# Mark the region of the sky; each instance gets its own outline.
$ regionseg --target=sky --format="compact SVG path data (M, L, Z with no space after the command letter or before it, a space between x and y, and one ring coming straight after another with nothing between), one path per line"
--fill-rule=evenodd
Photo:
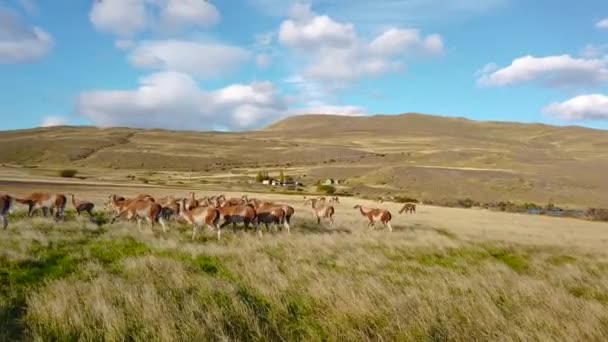
M414 112L495 121L538 122L555 125L577 125L608 130L608 1L602 0L294 0L0 0L0 130L67 125L121 126L162 129L240 131L261 128L285 117L310 113L352 116Z

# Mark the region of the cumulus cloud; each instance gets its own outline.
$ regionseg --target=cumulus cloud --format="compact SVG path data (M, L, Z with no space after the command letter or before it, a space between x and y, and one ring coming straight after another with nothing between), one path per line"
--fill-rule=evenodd
M60 116L46 116L42 121L40 125L40 127L49 127L66 125L68 120L64 117Z
M214 5L207 1L193 0L165 0L165 4L162 8L161 13L161 22L170 29L179 29L179 28L192 26L197 27L209 27L217 24L220 20L220 15Z
M147 15L144 0L104 0L102 1L94 1L89 15L89 19L97 30L121 36L131 36L141 31L146 27Z
M119 39L115 41L115 46L117 49L125 51L130 49L134 47L137 44L133 41L128 39Z
M207 1L191 0L105 0L101 1L94 1L89 16L91 22L98 31L109 33L124 37L131 37L148 29L165 30L175 30L196 27L209 27L220 21L220 15L214 5Z
M314 114L329 115L352 116L363 116L368 114L366 110L363 107L347 105L343 106L333 105L329 105L321 103L311 103L303 108L298 109L290 111L290 115L299 115Z
M279 41L284 44L293 48L300 49L318 49L324 47L350 47L356 41L356 35L353 25L348 23L346 24L339 23L324 15L318 15L310 10L310 5L306 5L301 3L296 3L293 7L291 13L291 18L282 22L279 31Z
M205 78L216 77L235 70L244 62L249 58L249 52L242 48L221 43L211 42L197 42L177 40L165 40L161 41L146 41L139 44L134 48L129 57L129 61L135 66L140 68L179 71Z
M543 111L546 114L568 121L595 120L608 120L608 96L600 94L592 94L588 95L581 95L560 103L553 103L545 107Z
M608 29L608 18L604 18L606 19L600 20L600 21L596 23L596 27L600 29Z
M37 60L47 55L54 45L53 38L49 33L38 27L29 27L22 23L17 15L12 11L0 9L0 63L6 64L28 62Z
M229 129L240 130L261 127L286 115L287 105L277 88L271 82L256 82L249 84L235 84L216 90L209 91L200 88L195 80L189 74L168 71L153 74L141 79L139 88L132 90L101 90L86 92L80 95L78 102L78 113L96 125L104 127L113 126L127 126L131 127L198 130L217 129Z
M568 55L541 57L527 56L515 59L510 66L494 70L486 69L478 79L478 84L482 86L505 86L536 82L545 86L558 88L563 87L593 86L608 81L608 70L607 68L608 60L600 59L574 58Z
M377 76L390 72L404 70L406 57L436 55L443 51L443 42L441 36L434 34L425 37L416 29L391 28L369 41L358 35L352 23L341 23L325 15L320 15L312 11L309 5L298 3L290 11L290 18L284 21L280 27L278 37L279 42L307 60L307 65L301 73L301 76L309 79L342 85L346 85L361 78L371 76Z

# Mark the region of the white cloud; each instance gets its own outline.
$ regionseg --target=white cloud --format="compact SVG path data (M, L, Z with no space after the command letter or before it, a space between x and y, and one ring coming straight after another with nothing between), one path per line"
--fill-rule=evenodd
M49 127L66 125L68 120L64 117L60 116L48 116L43 119L43 120L40 125L40 127Z
M353 116L363 116L368 114L364 108L357 106L345 106L329 105L321 103L309 103L306 107L290 111L290 115L298 115L315 114L330 115Z
M477 76L481 76L485 75L490 74L499 69L499 66L495 63L488 63L482 68L475 72L476 77Z
M353 25L339 23L324 15L318 15L313 12L308 5L296 3L292 9L291 14L291 18L282 22L279 31L279 41L284 44L293 48L300 49L318 49L324 47L350 47L355 42L356 36Z
M608 120L608 96L600 94L592 94L588 95L581 95L560 103L553 103L545 107L543 111L546 114L568 121L593 120Z
M272 61L271 57L269 55L265 54L258 54L256 57L256 65L261 68L267 68L271 65Z
M90 20L97 30L121 36L132 36L141 31L146 27L147 15L144 0L105 0L101 1L94 1L93 6L89 15Z
M478 84L482 86L504 86L535 82L539 82L543 85L550 87L564 87L593 86L608 81L608 71L607 66L608 60L604 59L596 59L574 58L568 55L542 57L526 56L514 60L511 65L495 71L491 72L486 71L478 80Z
M23 24L19 19L16 14L10 11L0 9L0 64L4 64L28 62L40 59L48 54L54 45L53 39L49 33L38 27L29 27Z
M133 90L92 91L81 94L78 103L78 113L99 126L122 126L152 128L199 130L216 129L247 129L261 127L286 115L287 105L275 86L269 82L257 82L250 84L236 84L212 91L201 89L193 78L187 74L176 72L161 72L142 78L139 87Z
M214 5L206 1L192 0L105 0L101 1L94 1L89 16L91 22L97 30L125 37L132 37L148 29L154 29L162 31L183 29L193 27L209 27L219 22L220 16Z
M600 20L600 21L596 23L596 27L600 29L608 29L608 18L604 18L606 19Z
M188 73L205 78L209 78L216 77L235 70L249 58L249 52L239 47L220 43L210 42L196 42L176 40L166 40L162 41L150 41L142 42L134 48L129 57L130 62L135 66L148 69L156 69L178 71Z
M349 23L340 23L325 15L319 15L312 11L309 5L297 4L291 10L290 18L281 24L279 32L279 41L284 45L290 48L296 54L303 56L309 62L301 74L302 77L318 81L327 82L340 86L347 85L361 78L369 76L378 76L393 71L403 70L405 66L405 58L412 56L437 55L443 51L443 41L439 35L433 34L425 37L416 29L389 28L369 42L357 34L353 25Z
M203 27L209 27L217 24L220 20L220 15L215 6L207 1L195 0L167 0L161 12L161 21L171 29L178 29L182 27L194 26Z
M117 49L125 51L130 49L134 47L136 45L134 41L127 39L119 39L115 41L115 46Z
M402 29L392 28L387 30L373 40L369 45L369 49L372 54L390 57L399 55L411 50L423 54L439 54L443 52L443 42L441 36L433 34L423 38L418 29Z

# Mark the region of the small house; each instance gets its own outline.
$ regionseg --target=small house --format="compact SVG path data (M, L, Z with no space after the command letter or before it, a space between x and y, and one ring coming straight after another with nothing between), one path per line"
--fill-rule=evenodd
M331 185L335 184L335 180L333 178L329 178L325 180L324 184L327 185Z

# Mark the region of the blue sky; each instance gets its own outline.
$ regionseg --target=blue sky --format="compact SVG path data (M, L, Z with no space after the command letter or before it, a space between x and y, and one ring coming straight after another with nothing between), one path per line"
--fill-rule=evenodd
M413 112L466 117L479 120L538 122L560 125L580 125L608 130L608 1L594 0L568 1L538 0L314 0L310 1L256 0L85 0L75 1L5 0L0 1L0 130L64 124L202 130L242 130L259 128L286 116L308 113L351 115L390 114Z

